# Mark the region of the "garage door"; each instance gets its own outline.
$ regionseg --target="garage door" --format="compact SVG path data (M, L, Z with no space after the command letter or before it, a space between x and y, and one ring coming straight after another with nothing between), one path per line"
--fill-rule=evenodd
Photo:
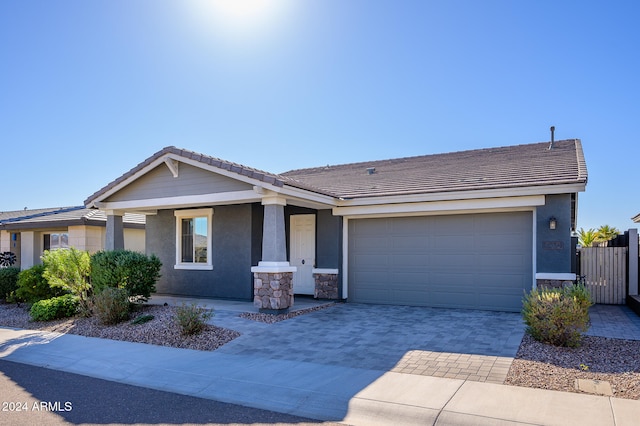
M464 308L507 311L520 311L524 291L532 288L532 212L516 212L510 213L364 219L349 220L349 236L348 275L349 301L355 302Z

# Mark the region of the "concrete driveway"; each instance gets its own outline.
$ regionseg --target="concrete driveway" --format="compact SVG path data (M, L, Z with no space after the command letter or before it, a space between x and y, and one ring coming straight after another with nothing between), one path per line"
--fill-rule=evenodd
M423 375L502 383L520 344L525 329L520 314L510 313L417 307L355 304L339 304L274 324L266 324L239 318L238 313L218 307L213 323L219 326L240 331L243 335L216 351L226 354L259 356L264 358L315 363L373 370L402 372Z

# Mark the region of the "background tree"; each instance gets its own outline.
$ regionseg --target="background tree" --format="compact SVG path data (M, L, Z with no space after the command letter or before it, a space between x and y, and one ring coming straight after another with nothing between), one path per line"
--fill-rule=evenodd
M609 226L610 225L603 225L599 227L597 231L598 235L598 240L602 242L611 240L620 234L620 232L617 228Z
M580 246L585 247L592 247L593 243L597 242L599 237L598 233L595 229L591 228L587 230L580 228L578 232L579 242Z

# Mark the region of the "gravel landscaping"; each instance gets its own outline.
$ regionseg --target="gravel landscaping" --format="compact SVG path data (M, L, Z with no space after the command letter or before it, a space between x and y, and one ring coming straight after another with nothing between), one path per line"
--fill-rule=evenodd
M259 313L241 313L239 316L243 318L255 321L271 324L275 323L302 315L308 313L320 310L325 309L334 305L336 303L330 303L322 305L305 309L289 312L285 314L277 314L275 315L271 314Z
M200 334L191 336L184 336L175 318L176 307L147 305L131 316L131 320L140 315L154 315L153 320L140 324L133 324L129 320L113 326L101 325L95 317L85 318L77 317L45 322L31 322L28 311L23 307L3 303L0 307L0 325L19 328L57 332L84 336L151 344L181 348L212 351L238 337L241 333L212 325L206 325L204 330Z
M640 400L640 341L604 338L605 337L584 336L581 347L575 348L562 348L540 343L529 336L525 335L508 374L505 384L528 387L573 392L581 392L576 389L576 379L608 381L615 397Z
M640 400L640 341L585 336L580 348L562 348L539 343L526 334L507 376L505 384L519 386L580 393L575 386L576 378L609 382L615 397ZM131 319L141 315L154 315L152 321L135 325L128 321L112 326L101 325L95 318L74 318L45 322L32 322L26 308L10 304L0 304L0 326L49 331L182 348L212 351L238 337L241 333L209 324L203 332L194 336L183 336L175 319L175 307L147 305L132 315ZM273 323L332 306L329 304L279 315L252 313L239 314L243 318L268 323Z

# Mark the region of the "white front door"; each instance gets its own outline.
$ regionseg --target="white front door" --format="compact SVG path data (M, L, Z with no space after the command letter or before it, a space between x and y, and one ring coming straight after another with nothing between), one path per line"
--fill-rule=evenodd
M294 294L314 295L315 283L312 272L315 262L315 215L312 214L290 215L290 265L297 267L297 272L294 273L293 282Z

